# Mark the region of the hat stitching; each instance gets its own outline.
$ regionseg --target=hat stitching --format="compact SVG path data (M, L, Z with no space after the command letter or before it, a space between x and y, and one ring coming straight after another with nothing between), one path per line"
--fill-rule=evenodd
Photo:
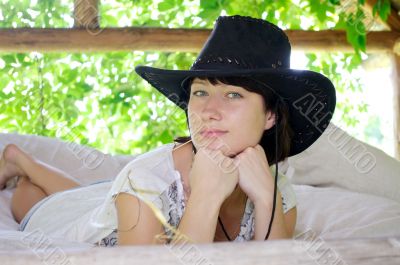
M210 55L206 57L200 57L194 61L194 62L191 67L192 68L196 66L198 66L202 64L219 63L224 64L230 64L234 63L237 65L241 65L245 67L247 67L247 69L255 69L259 68L255 65L248 62L243 59L234 57L223 57L219 56L215 57L214 55ZM271 68L276 69L282 68L282 62L281 60L277 60L276 62L271 64ZM313 85L316 87L316 84Z

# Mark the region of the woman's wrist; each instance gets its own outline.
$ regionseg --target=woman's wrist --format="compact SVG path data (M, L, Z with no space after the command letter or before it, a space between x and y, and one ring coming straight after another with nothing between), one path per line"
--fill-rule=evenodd
M269 224L271 220L272 215L273 203L273 198L271 197L267 200L265 199L254 202L255 220L255 240L265 240L265 237L268 231ZM276 200L276 204L274 218L274 227L270 227L272 229L274 228L274 232L271 231L270 238L288 238L287 230L286 232L285 227L285 223L282 205L282 201L280 192L278 191L276 195L277 196Z
M200 190L193 189L191 192L188 202L189 203L203 205L201 204L207 205L210 207L214 207L214 208L219 210L222 205L224 198L218 194L214 193L209 194L209 192L200 191Z
M180 223L178 227L179 232L189 238L191 242L198 243L209 243L213 242L217 221L218 216L220 208L220 204L213 202L209 196L205 196L204 193L196 193L196 191L191 194L187 203L186 208Z
M266 193L268 194L264 194L261 196L256 197L253 201L253 203L256 209L258 207L262 209L272 209L273 199L271 195L272 194Z

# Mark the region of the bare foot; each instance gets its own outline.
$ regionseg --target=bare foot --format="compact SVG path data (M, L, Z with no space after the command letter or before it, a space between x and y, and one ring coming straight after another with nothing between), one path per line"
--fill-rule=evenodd
M4 189L5 185L10 178L17 176L23 176L24 174L22 170L17 166L16 162L17 156L23 154L23 151L19 149L16 145L12 144L8 144L4 149L2 155L0 159L0 190Z

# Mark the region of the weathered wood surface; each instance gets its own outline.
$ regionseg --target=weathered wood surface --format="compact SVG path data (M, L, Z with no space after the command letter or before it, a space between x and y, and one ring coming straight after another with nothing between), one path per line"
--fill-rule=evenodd
M99 28L99 0L75 0L74 3L74 11L73 15L74 19L74 27L89 28Z
M125 28L96 28L84 27L86 28L52 29L26 28L4 29L0 29L0 52L28 52L32 51L47 52L80 52L103 51L129 51L133 50L148 51L167 51L198 52L203 45L210 33L209 29L178 29L156 28L141 28L137 27ZM346 32L332 30L314 31L288 30L287 33L294 49L308 51L353 51L353 47L346 41ZM367 52L381 52L383 51L392 52L396 42L400 38L400 33L388 31L380 31L367 33Z
M22 254L17 252L5 253L0 252L0 264L5 265L22 265L65 264L78 265L99 264L97 265L108 264L116 265L123 264L211 264L215 265L222 264L280 264L284 265L293 264L331 265L356 264L396 265L400 264L400 238L383 238L379 239L366 239L334 240L324 241L319 239L309 240L281 240L268 242L222 243L199 245L189 245L151 246L108 248L96 248L65 253L65 256L52 254L50 249L45 253L34 253Z

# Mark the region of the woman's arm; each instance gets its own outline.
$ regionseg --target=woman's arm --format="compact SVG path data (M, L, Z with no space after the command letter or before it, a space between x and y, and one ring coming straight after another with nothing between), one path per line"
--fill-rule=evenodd
M274 218L270 234L268 239L283 239L292 238L293 236L297 215L297 211L296 206L290 210L284 215L283 211L281 193L278 191ZM255 235L254 240L265 240L271 216L272 207L269 202L264 203L256 202L255 205Z
M220 209L222 203L220 199L213 197L215 196L208 196L204 194L194 194L192 193L188 201L185 212L178 227L179 233L185 235L187 239L180 237L179 235L174 238L174 241L183 243L182 241L186 240L190 240L190 242L201 243L210 243L214 241L215 234L218 217Z
M271 174L266 156L263 149L259 144L255 147L250 147L245 150L236 157L240 175L239 180L239 184L242 189L254 203L255 209L255 240L264 240L267 234L273 206L274 182L274 178ZM286 238L292 237L296 218L295 210L286 217L283 212L281 192L278 189L274 219L269 237L269 239Z
M190 173L190 183L191 191L186 208L178 228L180 234L186 235L187 239L180 237L179 234L172 240L179 243L182 239L197 243L210 243L214 240L217 222L220 208L223 202L234 190L238 182L238 172L235 167L230 170L222 165L233 165L233 159L225 156L218 150L210 150L199 148L194 158L193 164Z
M118 245L133 245L154 244L161 243L156 240L156 235L163 233L163 228L161 224L154 214L152 209L145 203L133 195L125 193L119 193L116 199L116 205L118 220Z

